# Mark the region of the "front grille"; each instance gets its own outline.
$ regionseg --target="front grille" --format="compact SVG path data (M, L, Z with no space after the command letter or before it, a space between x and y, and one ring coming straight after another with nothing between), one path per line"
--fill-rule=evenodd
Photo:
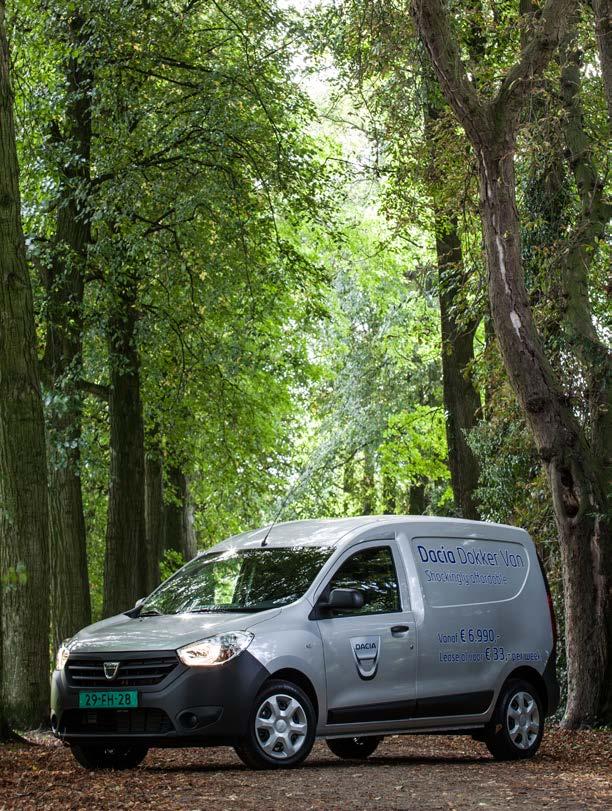
M60 734L67 735L74 734L129 735L146 734L155 735L164 734L173 730L173 725L169 717L164 711L154 708L125 709L124 710L112 709L97 710L79 709L67 710L62 717Z
M67 680L70 685L76 687L139 687L156 685L162 682L174 669L178 663L176 656L165 656L156 658L126 659L119 662L119 667L116 677L110 680L105 677L104 670L104 661L109 661L111 657L101 660L70 657L66 665Z

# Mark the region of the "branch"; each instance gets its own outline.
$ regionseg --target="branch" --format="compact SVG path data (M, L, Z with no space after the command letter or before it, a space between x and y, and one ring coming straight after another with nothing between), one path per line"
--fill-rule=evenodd
M450 26L446 3L441 0L412 0L411 9L417 31L428 52L446 100L465 129L473 143L479 143L488 127L485 107L462 62L457 39Z
M577 0L546 0L542 9L525 16L531 17L532 25L532 35L527 38L519 59L508 71L503 79L498 92L491 105L494 121L502 122L506 131L514 133L517 129L519 116L526 96L532 91L535 80L541 75L564 35L570 17Z
M521 52L520 58L504 77L498 92L490 104L486 104L470 79L462 62L458 41L451 27L446 3L442 0L412 0L411 7L416 28L428 52L445 97L475 147L491 145L503 134L506 139L514 137L525 96L531 92L535 80L545 68L564 34L570 14L577 0L546 0L541 12L532 14L533 30Z
M95 397L108 403L110 398L110 386L95 383L81 379L76 383L79 390Z

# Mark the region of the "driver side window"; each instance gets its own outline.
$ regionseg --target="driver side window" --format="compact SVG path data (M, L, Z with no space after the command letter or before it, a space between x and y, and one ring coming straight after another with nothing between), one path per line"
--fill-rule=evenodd
M401 610L399 590L393 556L389 546L367 548L354 554L345 561L332 577L327 588L327 593L336 588L347 588L358 589L364 594L365 602L361 608L334 611L333 616L359 615L397 612Z

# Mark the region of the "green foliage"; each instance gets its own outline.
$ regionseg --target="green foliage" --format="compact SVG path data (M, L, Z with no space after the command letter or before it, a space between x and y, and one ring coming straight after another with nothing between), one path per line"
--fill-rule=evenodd
M186 562L182 554L174 550L166 550L160 562L160 578L162 583L181 568Z
M27 567L21 562L14 566L9 567L0 577L0 585L6 589L12 589L24 585L28 582Z
M466 271L451 314L462 325L483 318L487 307L475 158L433 80L404 1L359 0L328 3L304 19L271 1L233 0L219 4L125 0L71 3L22 1L10 16L25 228L36 296L41 353L48 349L49 269L61 258L65 276L84 265L83 355L52 392L45 386L45 409L60 421L76 411L82 416L82 431L69 439L49 427L50 458L60 467L79 446L93 613L101 615L109 459L108 404L79 393L81 377L104 386L127 359L111 345L122 316L134 313L147 452L189 477L200 548L270 519L409 510L413 492L424 492L424 511L452 515L442 383L435 226L457 224ZM534 316L571 408L588 431L589 383L568 322L567 262L579 246L588 265L587 296L596 333L604 344L611 334L608 292L609 246L601 234L591 232L580 184L585 172L567 150L568 109L562 107L561 58L552 61L527 110L516 159L526 281ZM523 525L533 534L547 567L557 603L561 604L561 568L548 483L501 364L487 321L481 321L472 373L484 401L482 420L468 438L482 471L476 498L484 519ZM454 4L456 28L465 61L481 93L494 93L530 21L518 16L518 3ZM579 117L587 143L580 158L591 163L602 196L608 184L608 125L590 9L584 4L576 32L580 60ZM78 102L85 102L92 118L91 179L77 178L69 110ZM85 259L53 238L69 197L91 223L92 237ZM91 90L75 89L65 77L69 65L86 65L95 75ZM314 103L303 87L333 59L332 77ZM183 563L180 554L167 552L161 565L164 579ZM14 570L4 580L17 586L27 574ZM64 326L75 326L67 307Z

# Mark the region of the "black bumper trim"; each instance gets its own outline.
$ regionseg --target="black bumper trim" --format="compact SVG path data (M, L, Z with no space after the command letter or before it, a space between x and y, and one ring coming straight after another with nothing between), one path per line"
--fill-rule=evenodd
M90 729L82 732L82 724L76 728L64 723L64 714L79 709L79 690L68 683L65 672L54 672L52 680L52 727L58 737L68 742L79 740L137 739L151 745L201 745L207 743L230 743L241 739L246 733L248 719L257 693L270 674L262 664L246 650L234 659L222 665L205 668L180 667L167 682L155 687L150 686L139 691L139 710L164 712L170 720L171 730L161 726L156 732L149 726L142 732L131 731L106 731L107 722L102 721L97 730L95 722ZM190 725L189 714L197 717ZM121 716L125 730L127 722L125 716ZM128 730L135 730L136 726L127 726ZM111 711L99 709L98 714ZM129 656L136 657L132 651Z
M365 706L356 706L330 709L328 713L328 724L342 724L368 722L400 721L423 718L428 718L482 714L488 709L493 697L493 690L442 696L400 702L388 702Z

